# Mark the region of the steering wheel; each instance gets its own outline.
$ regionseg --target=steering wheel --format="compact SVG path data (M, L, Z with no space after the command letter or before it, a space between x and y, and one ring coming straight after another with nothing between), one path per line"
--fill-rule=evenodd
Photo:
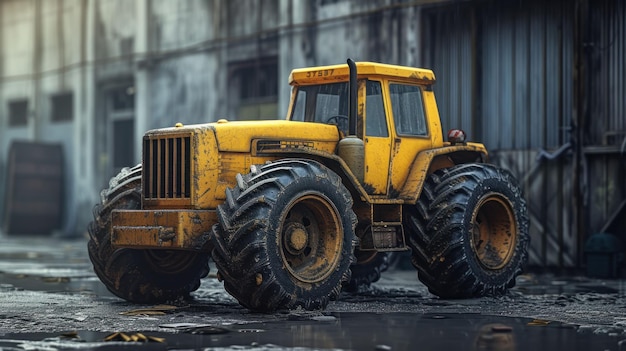
M334 115L326 119L325 123L328 124L334 124L338 126L344 133L347 132L349 124L349 120L348 116L337 114L339 115Z

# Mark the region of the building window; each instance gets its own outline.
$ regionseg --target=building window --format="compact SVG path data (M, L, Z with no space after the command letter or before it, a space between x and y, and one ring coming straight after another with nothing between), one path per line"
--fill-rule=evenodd
M51 103L52 109L51 120L54 122L60 122L69 121L73 120L73 93L63 93L61 94L53 95L51 98Z
M106 91L107 109L107 118L109 121L109 152L112 157L111 164L113 167L113 174L118 173L123 167L127 167L136 163L135 154L135 89L134 85L130 84L129 85L114 87Z
M23 100L10 101L8 104L9 110L9 126L14 127L22 126L26 126L28 118L28 100L25 99Z
M135 90L134 86L130 85L129 86L112 90L108 93L109 97L112 111L134 110L135 106Z
M237 118L241 120L252 119L274 119L278 118L278 66L276 57L269 59L257 59L249 61L230 64L231 81L236 89L230 92L236 94L235 98L231 100L232 106Z
M133 143L134 137L134 119L121 119L112 121L113 135L113 166L116 171L122 168L135 164L135 159Z

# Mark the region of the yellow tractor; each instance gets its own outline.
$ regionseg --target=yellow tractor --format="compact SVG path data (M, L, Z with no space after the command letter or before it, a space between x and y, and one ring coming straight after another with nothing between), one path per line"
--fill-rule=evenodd
M143 137L143 159L140 165L124 170L111 180L109 188L101 191L102 202L95 207L88 248L95 272L111 292L124 299L139 303L156 303L188 296L208 273L208 260L212 258L226 290L248 309L266 312L290 308L322 309L345 289L366 285L378 279L387 264L388 252L409 250L420 280L435 294L443 298L460 298L502 294L512 286L526 261L529 241L526 207L519 184L509 172L487 163L487 152L483 144L466 142L464 131L451 130L445 142L432 86L436 80L431 70L349 60L347 64L293 70L289 77L292 93L286 120L260 121L228 121L150 130Z

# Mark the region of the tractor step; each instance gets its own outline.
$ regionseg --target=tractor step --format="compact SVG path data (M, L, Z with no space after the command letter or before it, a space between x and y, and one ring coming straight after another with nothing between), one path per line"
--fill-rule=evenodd
M373 249L381 251L390 250L404 250L406 247L404 237L404 230L401 222L374 222L371 228Z

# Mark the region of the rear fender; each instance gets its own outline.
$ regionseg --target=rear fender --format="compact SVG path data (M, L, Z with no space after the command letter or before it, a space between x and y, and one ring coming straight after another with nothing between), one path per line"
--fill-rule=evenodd
M407 203L414 204L420 196L423 184L427 176L439 169L452 167L459 164L470 163L483 163L488 161L488 154L485 148L482 144L470 143L463 145L446 146L439 148L422 151L416 157L412 164L406 181L398 197Z

